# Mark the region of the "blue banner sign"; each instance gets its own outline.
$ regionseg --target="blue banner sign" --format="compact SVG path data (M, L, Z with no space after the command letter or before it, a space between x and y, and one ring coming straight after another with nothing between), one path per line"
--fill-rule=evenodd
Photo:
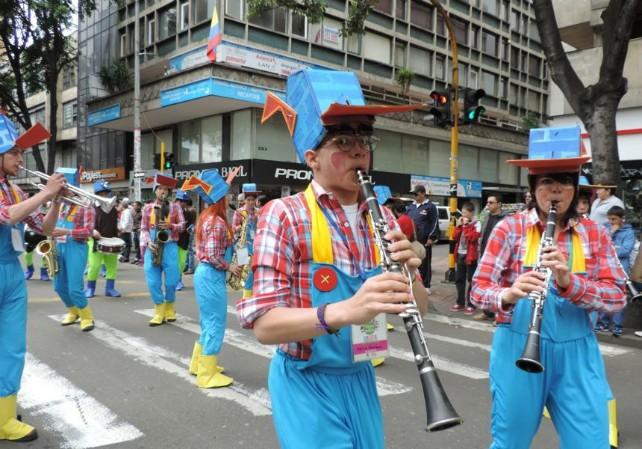
M87 122L88 126L93 126L120 118L121 111L120 104L117 104L112 106L88 113Z
M411 178L411 191L418 185L423 185L426 189L428 195L443 196L449 196L450 192L450 179L445 177L432 177L428 176L412 175ZM459 179L457 186L457 197L464 198L482 198L482 182L473 180Z
M161 107L165 107L208 96L214 96L221 97L248 102L260 105L265 103L266 90L259 88L246 85L213 78L209 78L181 86L161 91L160 96Z

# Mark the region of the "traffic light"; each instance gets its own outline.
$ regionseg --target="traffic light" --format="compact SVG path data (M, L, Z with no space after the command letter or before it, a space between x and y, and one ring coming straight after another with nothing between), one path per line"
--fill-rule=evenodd
M430 95L433 101L433 106L429 112L433 115L434 125L438 127L445 127L451 124L450 100L448 92L444 93L445 92L432 91Z
M158 153L154 153L153 158L153 163L152 168L155 169L160 169L161 167L161 155Z
M175 157L174 153L169 153L165 155L165 159L164 163L163 170L171 170L174 168L175 164Z
M463 123L472 123L477 122L479 118L483 115L485 111L485 107L480 105L479 101L486 95L484 89L471 89L467 88L465 91L464 100L464 106Z

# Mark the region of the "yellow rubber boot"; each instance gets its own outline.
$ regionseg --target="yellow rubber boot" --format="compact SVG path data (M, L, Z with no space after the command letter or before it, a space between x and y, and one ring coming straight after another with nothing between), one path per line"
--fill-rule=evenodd
M162 303L162 304L155 305L155 313L151 320L149 322L149 326L155 327L156 326L162 325L164 323L165 315L165 309L166 303Z
M547 408L548 407L544 407L543 414L544 417L548 419L551 419L550 413L549 412Z
M192 375L196 376L198 372L198 364L199 358L202 352L202 345L197 341L194 345L193 351L189 367L189 373Z
M87 332L93 330L95 325L92 311L89 305L84 308L79 310L80 322L80 327L83 332Z
M617 448L619 444L619 437L617 425L617 412L616 399L608 400L609 424L609 443L612 448Z
M75 307L71 307L68 309L68 313L61 323L62 326L68 326L74 324L78 321L80 315L79 313L79 309Z
M175 304L174 302L167 302L166 301L165 306L164 318L166 322L174 322L176 321L176 317Z
M233 378L227 376L221 373L217 365L217 356L211 355L200 355L198 364L197 381L197 386L201 388L216 388L227 387L233 383Z
M38 436L36 429L33 427L16 419L17 414L16 411L16 395L12 395L0 398L0 440L4 440L16 442L23 442L35 440Z
M251 289L243 289L243 294L242 296L244 299L252 297L253 293L253 290Z
M385 360L385 358L381 357L383 358L376 358L371 360L371 365L372 363L373 367L377 367L383 364Z
M387 330L389 331L393 331L395 330L395 326L391 323L387 323Z

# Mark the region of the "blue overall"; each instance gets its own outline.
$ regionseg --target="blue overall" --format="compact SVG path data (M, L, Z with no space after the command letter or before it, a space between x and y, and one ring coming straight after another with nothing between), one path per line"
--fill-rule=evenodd
M85 308L88 303L84 290L84 272L86 267L88 254L86 241L78 241L67 234L65 242L56 241L56 245L57 259L59 270L54 279L54 288L56 292L60 297L67 308L74 307L81 309ZM57 219L56 228L70 229L74 229L74 222L72 215L71 220L67 219L67 214L63 214ZM64 204L63 208L77 207Z
M19 259L20 252L14 250L11 237L11 228L17 228L22 236L25 228L23 224L12 225L0 224L0 397L14 395L18 392L25 361L26 342L27 306L27 292L26 285Z
M249 268L247 277L244 286L244 290L251 291L253 287L254 272L251 268L252 264L251 258L253 254L253 247L254 237L256 233L256 227L257 223L255 218L255 220L249 220L247 227L247 247L249 259Z
M609 426L607 404L609 392L603 361L593 329L589 313L559 296L552 286L546 299L543 313L540 346L541 361L545 368L543 374L528 373L516 367L515 362L521 355L525 346L533 301L523 297L515 306L511 323L499 326L494 336L490 360L490 388L493 401L491 416L492 449L528 449L539 426L544 406L548 409L560 439L560 449L609 449ZM573 258L569 247L569 259Z
M144 271L151 297L155 305L160 305L165 301L169 303L174 303L176 296L176 286L179 280L179 271L177 262L178 256L178 247L176 241L170 240L164 244L161 265L157 266L152 263L152 255L150 250L145 251L144 262ZM150 230L150 238L153 243L158 228L155 227ZM164 274L165 294L163 294L162 285L162 276Z
M216 355L220 352L226 327L227 313L227 299L226 272L218 269L206 262L200 262L194 274L194 288L199 311L201 331L199 342L202 346L202 355ZM229 263L232 258L233 246L228 246L225 253L225 260Z

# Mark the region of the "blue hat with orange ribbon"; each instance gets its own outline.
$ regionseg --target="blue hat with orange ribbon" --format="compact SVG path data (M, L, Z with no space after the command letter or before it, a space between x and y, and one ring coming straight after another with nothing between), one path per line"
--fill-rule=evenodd
M409 111L424 107L424 104L393 105L366 105L359 80L353 72L310 68L292 73L287 80L286 101L271 92L267 93L261 123L264 123L277 112L282 113L291 136L299 161L303 163L305 151L316 149L328 132L326 127L358 117L371 117L383 114Z
M37 123L24 133L20 135L12 121L7 116L4 112L0 110L0 154L3 154L15 147L26 149L47 140L51 135L44 126L39 123Z
M227 179L222 178L217 168L204 170L199 176L192 175L183 185L181 189L184 191L196 191L199 196L208 204L213 204L224 198L227 193L234 178L240 170L240 166L230 171Z

